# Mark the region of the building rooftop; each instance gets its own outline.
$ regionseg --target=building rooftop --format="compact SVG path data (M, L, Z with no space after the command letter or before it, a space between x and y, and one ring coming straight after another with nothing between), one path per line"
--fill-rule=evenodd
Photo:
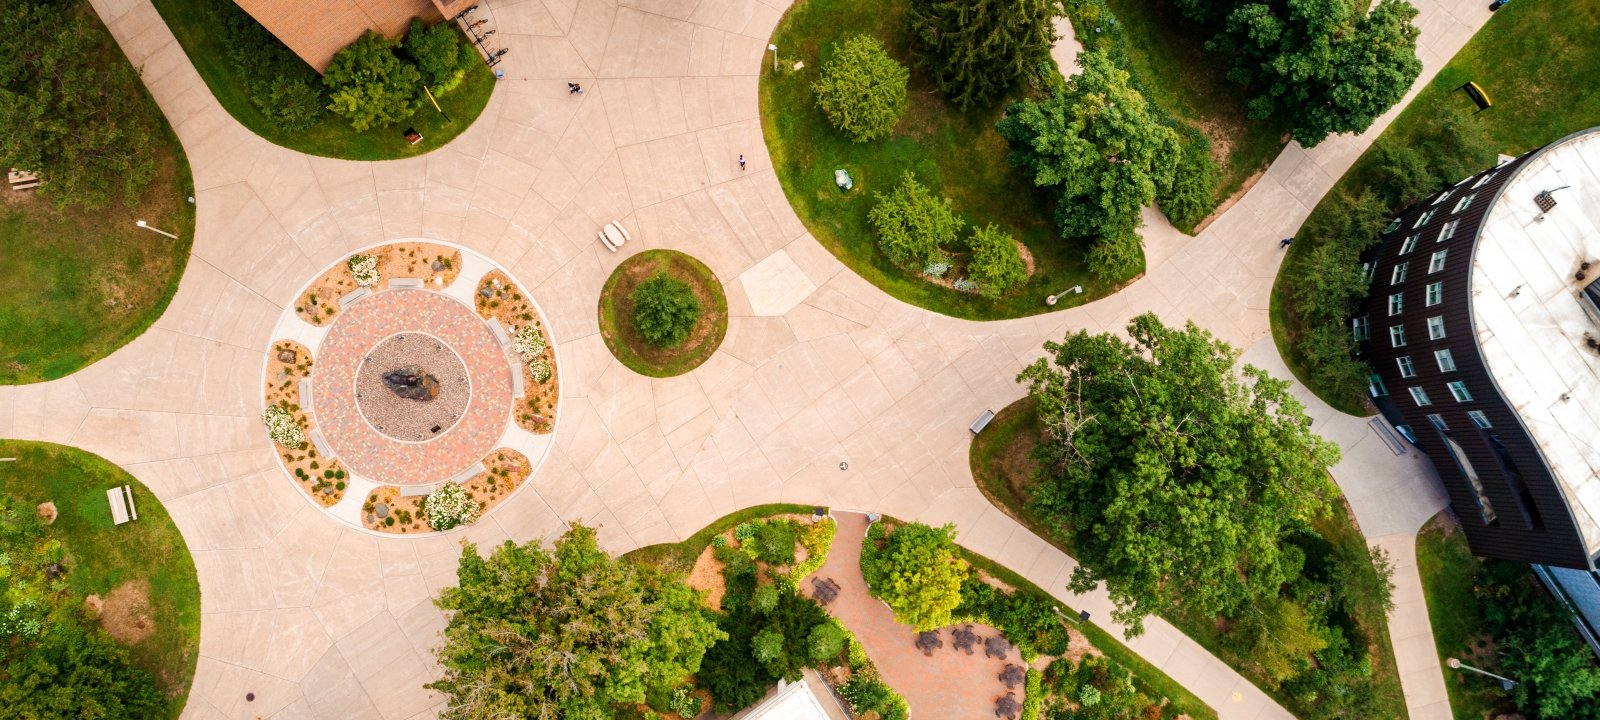
M1557 141L1522 163L1494 201L1475 246L1470 284L1472 321L1482 356L1504 400L1515 409L1564 493L1591 557L1600 551L1600 354L1586 345L1586 334L1600 340L1600 324L1584 310L1578 295L1585 283L1600 275L1600 127ZM1547 190L1556 204L1544 213L1535 198ZM1584 261L1593 263L1584 282L1574 279Z
M294 0L234 0L237 4L294 52L319 72L325 71L334 54L356 40L368 28L392 38L403 35L412 17L420 17L426 22L436 22L441 16L440 3L433 0L327 0L313 3ZM464 3L441 3L464 10Z

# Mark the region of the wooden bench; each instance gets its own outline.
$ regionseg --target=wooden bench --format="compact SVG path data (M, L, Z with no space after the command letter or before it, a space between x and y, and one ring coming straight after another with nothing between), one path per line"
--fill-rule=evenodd
M302 409L309 414L314 412L312 401L312 378L304 378L299 383L299 404Z
M130 521L138 519L137 511L134 503L130 484L119 487L114 487L107 490L107 496L115 525L120 525Z
M437 485L406 485L401 487L400 495L403 497L425 496L430 495L437 489Z
M413 289L421 289L425 287L425 281L420 278L391 278L388 282L388 287L392 289L396 288Z
M504 327L496 318L491 317L486 320L486 323L489 327L499 343L502 347L506 347L510 345L511 340Z
M969 426L969 430L974 434L980 433L995 417L995 413L991 410L985 409L975 421Z
M370 294L370 290L365 287L360 287L352 291L343 295L339 298L338 303L342 309L346 309L360 299Z
M309 435L311 441L319 454L326 460L334 459L336 456L325 440L325 439L319 430L312 430Z

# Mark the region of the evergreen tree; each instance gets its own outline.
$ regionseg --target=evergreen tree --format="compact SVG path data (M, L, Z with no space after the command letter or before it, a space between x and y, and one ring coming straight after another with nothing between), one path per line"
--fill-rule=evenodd
M1052 18L1062 11L1058 0L912 0L909 15L912 29L918 40L920 61L929 69L941 91L961 110L991 102L1026 74L1045 61L1055 40Z

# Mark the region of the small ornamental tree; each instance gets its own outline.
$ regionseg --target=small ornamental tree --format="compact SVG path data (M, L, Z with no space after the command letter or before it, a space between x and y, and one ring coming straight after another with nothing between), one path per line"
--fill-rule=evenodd
M630 298L634 305L632 317L635 328L646 341L658 347L671 347L686 340L701 315L701 304L689 284L662 272L658 272L636 287Z
M466 66L462 60L472 57L461 52L465 44L461 42L461 37L450 22L441 22L428 27L418 18L413 18L404 41L405 50L415 63L423 82L436 94L441 94L455 87L464 75Z
M383 127L408 118L420 107L421 76L416 67L403 61L394 54L392 44L369 29L352 44L334 55L323 77L324 84L330 89L329 110L347 119L355 130L364 131L372 127Z
M899 526L885 536L880 530L874 534L882 538L881 547L873 547L874 539L870 534L862 555L862 570L872 595L888 604L899 621L915 626L918 631L931 630L951 623L953 611L961 604L961 586L969 571L967 563L961 559L954 540L955 530L953 524L935 528L919 522Z
M869 212L869 220L878 234L880 248L896 264L921 270L939 253L940 249L954 244L964 224L954 213L945 199L936 196L918 181L913 173L907 172L898 187L890 194L877 193L878 202Z
M969 241L972 254L968 267L970 278L978 284L979 292L988 297L998 297L1007 290L1027 280L1028 275L1026 266L1013 237L992 225L976 229Z
M441 532L463 524L470 524L478 518L480 510L480 504L472 499L463 486L453 482L448 482L426 497L424 504L425 515L430 528Z
M822 66L819 79L812 86L818 105L836 128L846 133L854 142L864 142L888 136L907 108L906 89L910 71L894 59L875 38L865 35L858 35L846 41Z

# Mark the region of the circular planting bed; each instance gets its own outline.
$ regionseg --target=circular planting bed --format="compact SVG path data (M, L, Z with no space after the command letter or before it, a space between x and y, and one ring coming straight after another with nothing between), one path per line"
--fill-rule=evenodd
M651 250L630 257L614 270L601 292L599 303L599 326L608 349L625 365L636 372L651 377L669 377L684 374L703 364L720 345L727 330L727 303L721 283L707 266L687 254L670 250ZM669 344L653 344L642 334L634 321L636 292L642 284L661 274L686 284L699 304L699 316L681 341Z

